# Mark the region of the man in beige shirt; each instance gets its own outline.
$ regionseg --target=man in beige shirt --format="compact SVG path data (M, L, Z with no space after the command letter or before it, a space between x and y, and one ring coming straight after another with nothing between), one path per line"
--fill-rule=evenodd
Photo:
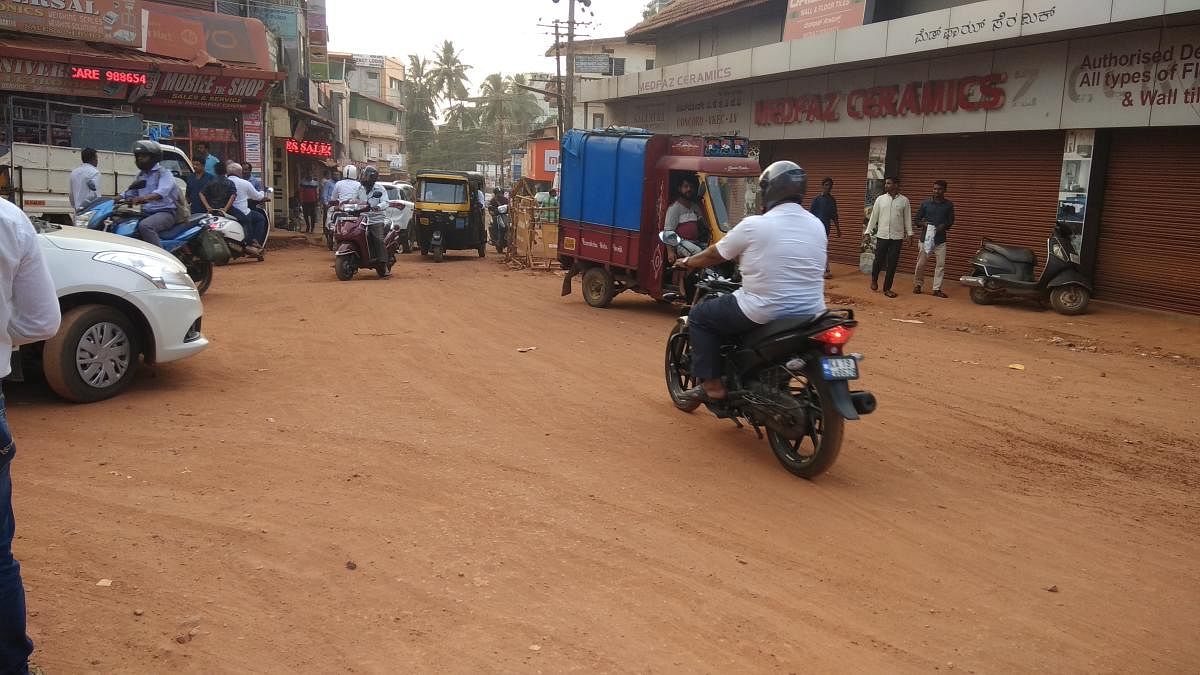
M885 179L885 193L879 196L874 203L867 227L867 234L875 239L875 254L872 269L871 291L879 291L878 280L880 272L886 268L883 294L892 299L897 295L892 289L894 278L900 255L902 244L912 238L912 220L911 207L908 199L899 193L900 185L899 179L893 176Z

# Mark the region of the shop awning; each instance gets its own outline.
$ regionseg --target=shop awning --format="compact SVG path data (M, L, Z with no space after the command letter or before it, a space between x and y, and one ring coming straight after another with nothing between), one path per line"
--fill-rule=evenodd
M57 64L118 70L206 75L274 81L285 79L286 73L264 70L243 65L230 65L212 59L200 64L188 60L150 54L130 49L102 46L78 41L49 38L9 36L0 37L0 57L9 57L29 60L47 67Z
M307 118L311 125L329 131L336 130L331 120L326 118L314 112L291 106L285 106L288 111L301 117Z

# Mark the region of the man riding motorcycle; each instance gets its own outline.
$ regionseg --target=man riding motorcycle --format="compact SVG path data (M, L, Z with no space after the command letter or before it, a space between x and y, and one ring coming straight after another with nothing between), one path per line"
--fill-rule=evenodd
M509 205L510 201L501 188L497 187L493 190L493 195L488 204L488 209L492 217L491 237L494 244L498 243L506 230L508 225L508 217L507 213L501 213L499 207Z
M389 200L385 187L376 184L379 176L378 170L372 166L367 166L362 171L359 189L355 197L356 200L366 202L370 208L367 215L368 232L376 250L376 262L386 265L388 261L388 257L385 244L385 229L386 215L384 211L389 207ZM392 276L389 270L382 277Z
M685 393L685 397L702 402L714 402L724 400L728 393L722 380L720 350L724 338L744 334L775 319L815 315L824 311L824 276L827 241L823 223L800 205L806 189L806 174L800 166L790 161L778 161L767 167L758 180L765 210L762 215L745 217L719 242L700 253L679 259L675 266L688 270L696 270L738 259L743 285L733 293L702 302L692 308L688 318L688 329L693 348L692 372L702 383Z
M342 171L342 178L333 185L329 204L329 208L326 213L326 228L331 230L336 213L335 206L344 202L355 199L362 185L358 180L358 168L353 165L346 165Z
M156 141L140 140L135 143L133 150L136 166L140 170L134 184L142 184L137 188L130 187L122 196L133 206L141 205L143 217L137 225L139 239L161 247L159 233L176 225L178 220L178 203L182 196L172 173L160 163L163 156L162 148Z

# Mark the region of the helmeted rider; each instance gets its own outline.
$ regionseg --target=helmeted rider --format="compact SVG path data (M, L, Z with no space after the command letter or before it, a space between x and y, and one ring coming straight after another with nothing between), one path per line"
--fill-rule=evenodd
M390 270L386 269L388 257L385 245L385 227L387 219L385 212L389 205L389 201L386 189L377 183L379 172L374 166L366 166L361 173L359 191L354 199L365 202L371 207L367 214L367 218L369 237L373 241L371 245L375 250L375 256L376 264L385 266L384 277L390 276Z
M744 218L718 243L695 255L679 259L675 265L691 271L737 259L742 277L742 286L735 292L698 303L690 312L687 323L692 348L692 374L701 381L700 385L686 392L685 397L701 401L721 401L728 393L722 379L720 350L723 339L745 333L776 319L815 315L825 311L824 290L827 239L822 222L801 206L806 187L806 174L800 166L790 161L778 161L764 169L759 181L763 214Z
M349 164L342 168L342 178L333 187L329 206L333 207L356 198L361 185L358 180L358 170L356 166ZM336 212L331 207L326 214L326 226L331 227Z
M163 153L161 146L156 142L149 140L140 140L135 143L133 150L136 166L140 170L135 182L142 181L143 185L135 190L132 186L122 196L133 205L141 205L143 216L137 227L139 237L144 241L161 247L160 232L167 230L177 224L177 203L181 198L180 190L171 171L161 164Z
M500 187L495 187L493 191L493 195L488 203L488 209L492 217L492 232L491 232L493 243L498 242L509 222L507 213L501 213L498 207L510 205L510 201L503 191Z

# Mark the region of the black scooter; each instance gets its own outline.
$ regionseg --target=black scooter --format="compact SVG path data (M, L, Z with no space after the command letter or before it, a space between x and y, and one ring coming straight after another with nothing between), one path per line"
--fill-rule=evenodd
M1032 249L999 244L984 238L978 251L971 261L973 274L959 278L961 283L970 287L970 298L977 304L986 305L1007 296L1033 298L1040 303L1048 301L1055 311L1065 315L1078 315L1086 311L1092 292L1092 287L1079 262L1079 256L1072 244L1072 230L1067 222L1060 219L1047 243L1046 266L1036 280L1033 275L1037 260Z

